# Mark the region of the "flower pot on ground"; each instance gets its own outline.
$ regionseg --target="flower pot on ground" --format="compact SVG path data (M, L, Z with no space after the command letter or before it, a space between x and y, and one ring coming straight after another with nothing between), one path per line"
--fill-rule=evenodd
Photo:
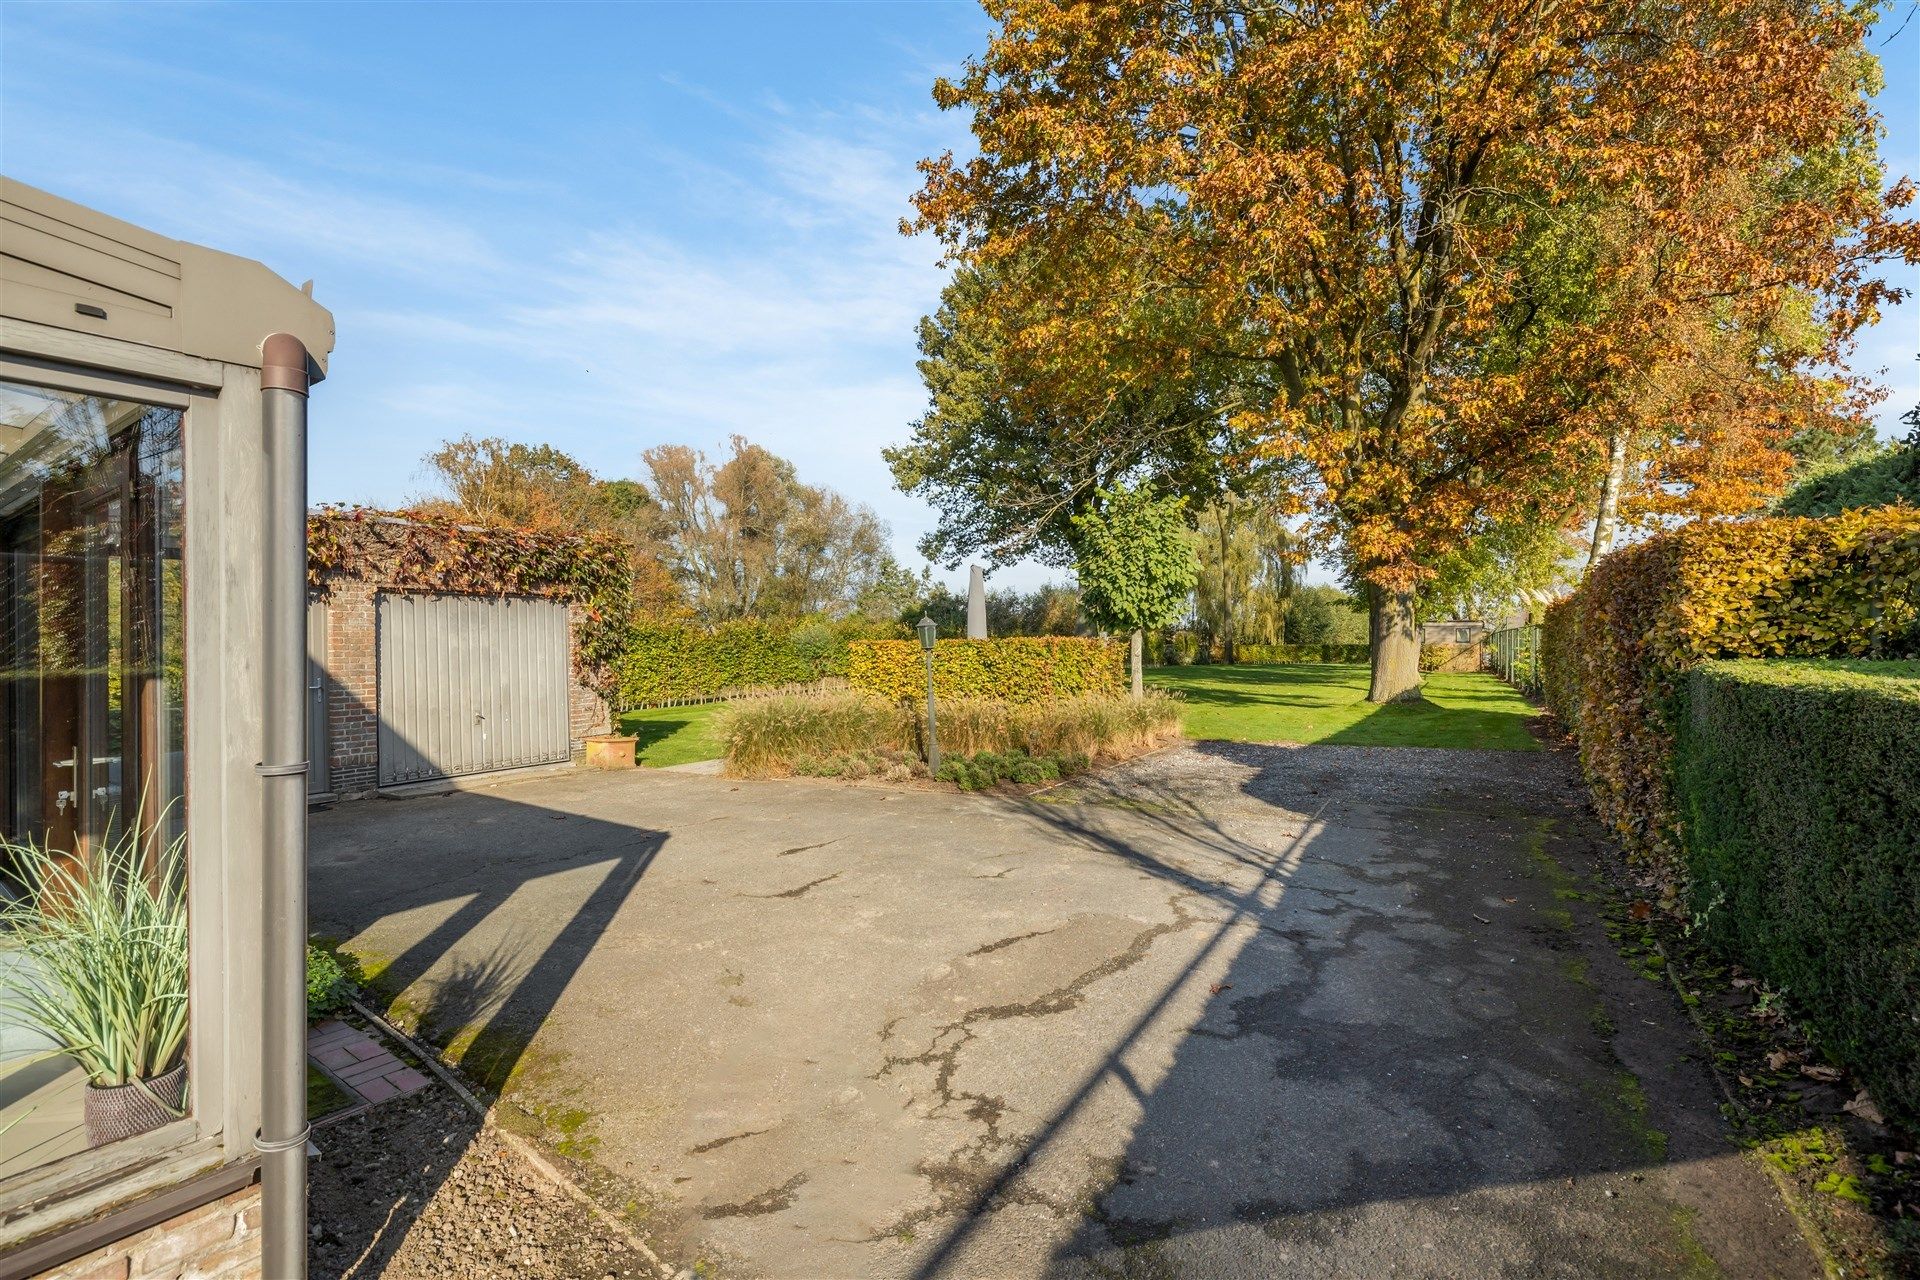
M585 763L590 767L606 770L629 769L636 767L636 736L613 734L591 735L584 740Z
M0 1013L40 1034L52 1047L41 1056L66 1056L87 1076L84 1112L90 1143L96 1146L147 1131L186 1115L188 995L188 946L183 839L162 847L136 833L125 833L77 852L0 840L0 864L17 886L18 896L0 906L0 951L10 963L0 965Z

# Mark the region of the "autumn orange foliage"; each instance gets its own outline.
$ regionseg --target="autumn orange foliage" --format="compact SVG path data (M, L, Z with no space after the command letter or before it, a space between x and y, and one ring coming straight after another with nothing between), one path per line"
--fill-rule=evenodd
M1638 406L1643 458L1704 508L1736 507L1777 480L1780 415L1818 390L1810 373L1889 297L1872 265L1916 250L1915 226L1895 214L1913 194L1904 182L1883 196L1877 166L1814 163L1873 146L1859 10L1790 0L1488 2L1308 0L1253 6L1196 1L1112 4L992 0L997 31L960 78L935 87L940 105L971 111L978 157L928 160L915 223L996 281L1025 398L1091 416L1123 391L1185 376L1195 360L1225 361L1251 372L1217 408L1264 453L1307 461L1315 481L1297 500L1322 544L1335 546L1376 589L1375 697L1417 690L1417 646L1380 641L1409 634L1414 592L1437 559L1501 520L1564 518L1605 464L1609 431ZM1701 375L1707 357L1775 361L1764 377L1719 384ZM1814 338L1782 362L1763 336L1795 314Z

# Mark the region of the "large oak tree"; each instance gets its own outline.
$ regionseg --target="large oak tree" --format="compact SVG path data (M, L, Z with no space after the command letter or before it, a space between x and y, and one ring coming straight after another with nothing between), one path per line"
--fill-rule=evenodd
M1503 523L1564 518L1569 491L1606 465L1608 408L1623 369L1675 360L1716 307L1741 320L1801 297L1831 342L1840 342L1888 296L1868 270L1878 256L1912 250L1912 226L1892 220L1909 189L1883 196L1874 175L1794 186L1795 168L1877 128L1859 87L1864 10L1797 0L1489 0L1309 0L1084 4L1052 0L991 0L997 32L959 79L936 86L942 106L971 110L978 156L928 161L917 221L995 290L996 341L1024 375L1006 394L1070 422L1097 422L1107 407L1190 377L1197 360L1258 371L1228 424L1261 454L1308 463L1311 530L1363 578L1374 600L1374 700L1418 696L1416 593L1439 560ZM1772 196L1729 222L1720 192L1727 174L1757 175ZM1603 220L1631 211L1635 252L1606 254Z

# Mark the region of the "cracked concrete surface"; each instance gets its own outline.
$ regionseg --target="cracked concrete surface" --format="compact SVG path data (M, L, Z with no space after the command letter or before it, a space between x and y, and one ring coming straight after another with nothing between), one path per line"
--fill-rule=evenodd
M1728 1146L1684 1021L1664 990L1633 976L1607 944L1581 888L1598 837L1556 755L1195 744L1029 800L640 772L545 779L439 798L346 806L313 818L315 922L369 958L443 1042L491 1046L528 1110L580 1113L598 1165L654 1203L647 1225L679 1252L734 1274L782 1276L1659 1276L1819 1274L1762 1174Z

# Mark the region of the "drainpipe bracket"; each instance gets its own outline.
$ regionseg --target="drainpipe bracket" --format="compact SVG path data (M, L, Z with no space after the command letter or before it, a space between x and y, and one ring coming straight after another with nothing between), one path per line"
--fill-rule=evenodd
M258 775L264 777L279 777L306 774L311 767L308 761L293 763L272 765L261 763L255 764L255 770Z
M257 1131L253 1145L255 1150L264 1154L271 1154L304 1148L310 1139L312 1130L310 1124L303 1126L297 1134L287 1139L275 1140L267 1139Z

